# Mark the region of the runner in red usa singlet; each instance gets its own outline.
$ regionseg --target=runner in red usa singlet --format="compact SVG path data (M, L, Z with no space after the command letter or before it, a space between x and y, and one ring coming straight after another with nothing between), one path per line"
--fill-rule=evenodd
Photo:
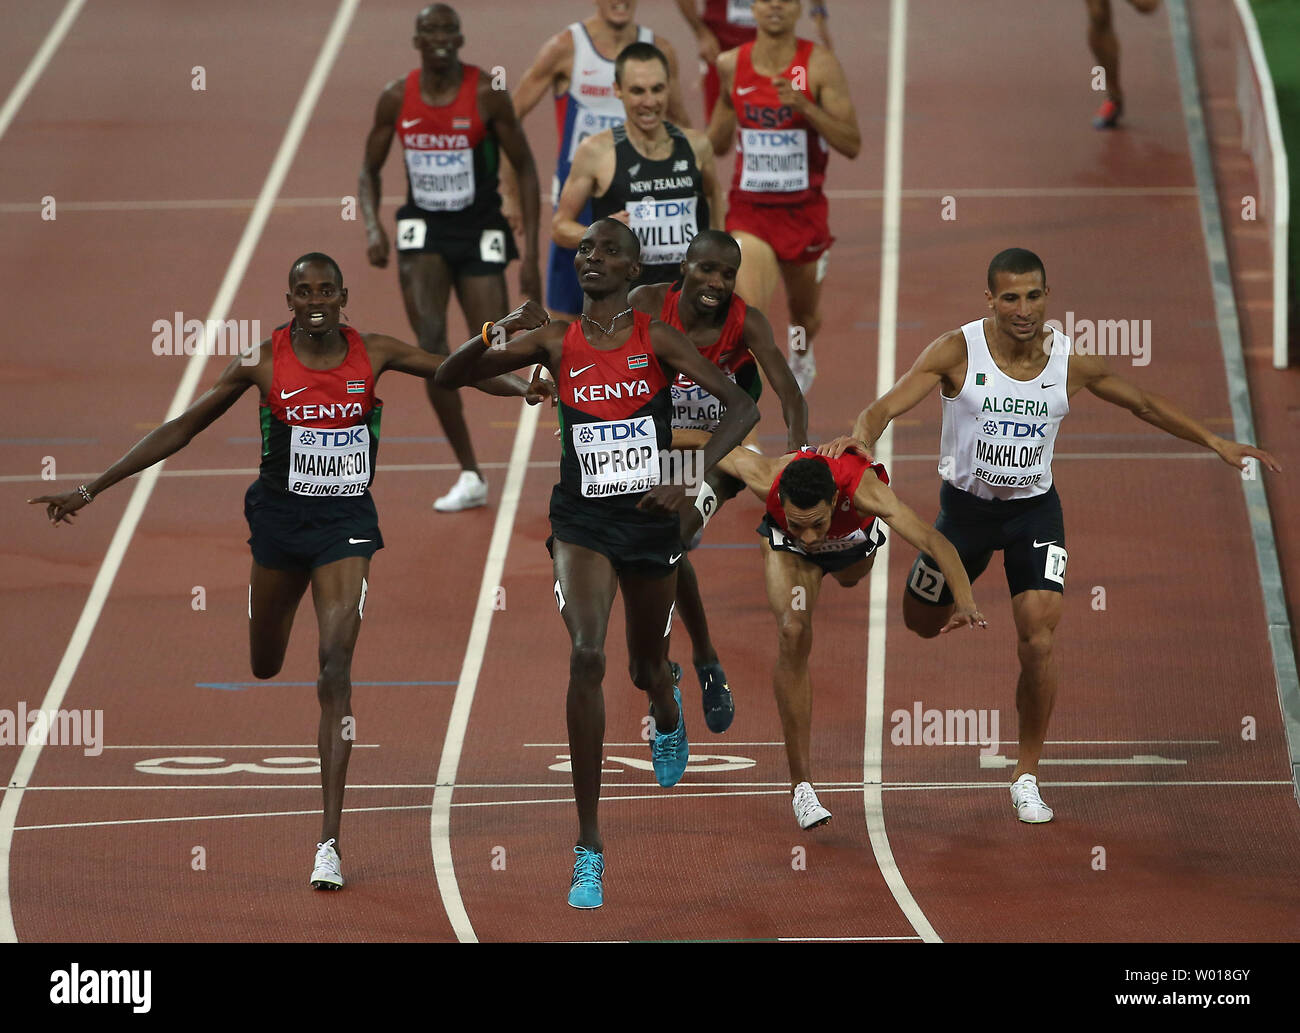
M322 830L309 881L317 890L343 888L339 842L343 797L352 739L351 662L365 606L371 557L384 545L369 487L374 477L382 404L375 395L375 380L387 369L432 379L444 359L384 335L360 333L340 320L348 296L337 262L315 251L301 257L290 267L287 303L294 317L253 350L232 360L213 386L179 415L148 434L101 476L69 493L30 500L45 504L52 523L66 520L112 485L173 455L230 408L252 386L258 389L262 453L259 475L244 495L252 556L248 601L251 670L257 679L273 678L282 668L298 603L310 585L319 631L317 694L321 709L318 734L323 792ZM535 392L516 376L475 384L485 392L538 400Z
M579 833L567 902L578 909L603 905L604 844L598 821L604 724L605 635L616 590L623 593L631 680L648 695L655 731L651 744L652 766L660 786L674 786L685 772L689 749L681 697L669 667L668 644L676 587L676 566L684 552L679 515L685 500L685 486L669 483L659 457L670 442L670 383L680 371L722 399L728 408L701 460L705 474L725 451L739 444L758 418L754 402L677 331L632 308L627 294L639 271L640 246L636 234L623 222L606 218L590 224L579 241L574 265L584 295L583 310L577 322L550 321L543 308L530 302L462 346L440 369L438 381L449 387L543 362L555 380L560 410L561 464L550 507L555 602L571 639L566 710Z
M716 155L728 151L739 129L738 151L725 228L739 240L745 259L737 289L751 304L768 311L771 287L779 278L784 282L791 321L789 340L791 368L805 395L816 375L811 345L821 326L820 293L826 270L826 254L833 241L823 187L830 149L855 159L862 144L856 116L842 68L829 48L795 36L799 6L770 0L755 0L753 11L758 31L754 41L722 54L717 61L723 91L708 131Z

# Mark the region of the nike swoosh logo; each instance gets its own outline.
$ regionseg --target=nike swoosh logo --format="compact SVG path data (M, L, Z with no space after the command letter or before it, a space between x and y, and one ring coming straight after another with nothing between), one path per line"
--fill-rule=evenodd
M303 391L307 390L309 387L303 387L287 393L282 389L280 394L281 400L286 400Z
M1055 540L1050 541L1046 542L1039 542L1035 539L1033 543L1033 547L1036 548L1043 547L1049 545L1055 544Z
M417 124L423 119L421 118L416 118L411 120L401 120L402 128L408 128Z
M593 363L576 370L570 368L570 378L575 378L581 375L581 374L594 367L595 363Z
M1046 389L1056 386L1055 382L1051 384L1040 384L1041 388Z
M669 558L669 563L670 565L677 562L681 557L683 553L679 553Z
M743 88L737 88L736 92L738 95L743 96L757 89L757 86L750 86Z
M373 541L370 539L357 539L349 537L348 541L350 545L351 544L356 544L367 543Z
M584 69L583 72L584 75L593 75L598 73L599 69Z

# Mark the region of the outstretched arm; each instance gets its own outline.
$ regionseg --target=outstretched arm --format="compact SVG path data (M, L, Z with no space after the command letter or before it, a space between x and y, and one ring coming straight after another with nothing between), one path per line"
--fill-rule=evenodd
M837 438L818 449L821 454L837 457L850 448L867 453L894 418L910 410L950 376L950 372L965 364L965 343L961 330L956 330L942 336L927 346L910 369L892 388L859 414L850 436Z
M448 357L444 355L427 352L385 335L364 335L372 357L372 361L381 372L389 369L427 379L434 379L438 370ZM525 397L534 405L550 393L550 384L532 384L511 373L481 379L468 385L488 394L503 397Z
M954 613L942 631L948 631L964 625L988 627L974 600L971 585L960 558L954 547L938 530L922 521L913 510L899 499L892 489L868 470L864 474L854 495L855 506L860 516L877 516L910 544L932 556L938 564L953 594L955 605Z
M768 456L752 451L749 447L739 446L723 456L716 464L716 469L743 482L761 500L766 501L773 481L786 463L785 457ZM695 429L674 429L672 443L674 449L702 449L708 444L712 436L709 432Z
M1099 398L1129 410L1140 419L1172 435L1210 449L1239 471L1245 466L1247 457L1258 459L1271 471L1280 473L1281 467L1269 453L1253 446L1226 439L1214 434L1166 398L1148 392L1112 371L1104 359L1098 356L1083 356L1071 355L1070 360L1071 393L1079 387L1085 387Z
M84 486L91 496L96 496L119 481L158 463L185 447L195 436L228 410L247 388L253 385L252 365L245 365L240 357L235 357L212 387L196 400L179 416L162 424L144 437L105 472ZM65 520L72 523L72 514L89 503L78 490L59 495L43 496L27 500L32 504L47 503L47 515L54 525ZM263 354L269 355L270 347L263 347Z

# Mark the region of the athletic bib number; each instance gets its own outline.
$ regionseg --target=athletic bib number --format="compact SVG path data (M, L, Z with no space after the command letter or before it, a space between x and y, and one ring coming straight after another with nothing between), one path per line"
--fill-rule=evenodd
M756 27L756 21L752 11L753 0L728 0L727 13L727 23L748 28Z
M934 603L939 603L942 591L945 585L945 578L941 572L928 566L923 559L918 559L908 586L920 597Z
M581 493L584 498L598 498L644 492L660 483L657 436L654 419L649 415L625 420L575 424L572 428L572 442L581 472Z
M677 429L686 429L714 431L725 412L725 405L705 389L680 375L671 386L672 406L672 428ZM728 373L730 379L735 380L734 375Z
M472 148L455 150L406 150L405 155L412 196L415 205L427 211L460 211L470 206L475 197L475 186Z
M740 185L742 191L770 193L803 191L809 188L808 151L807 131L803 129L790 129L774 130L745 128L742 132L742 175Z
M418 250L423 248L426 239L427 227L425 221L420 218L408 218L397 220L397 250Z
M506 255L505 232L499 229L488 229L483 231L480 241L480 257L482 261L486 262L506 264L507 259Z
M1053 581L1063 586L1068 555L1066 550L1056 545L1047 545L1044 572L1045 579Z
M297 426L291 427L288 486L290 492L301 495L318 496L359 496L364 494L370 480L370 439L368 427L360 425L334 429L320 429Z
M625 209L629 217L629 226L636 234L641 246L640 262L644 265L655 265L681 262L691 241L698 232L697 216L699 197L689 197L666 200L650 198L628 202Z

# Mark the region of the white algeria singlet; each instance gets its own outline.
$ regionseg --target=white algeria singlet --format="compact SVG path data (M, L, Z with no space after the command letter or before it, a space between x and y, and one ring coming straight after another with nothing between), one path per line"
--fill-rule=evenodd
M942 418L940 475L954 486L980 498L1002 500L1032 498L1046 493L1052 486L1052 458L1060 421L1069 411L1067 385L1070 339L1054 328L1050 356L1041 374L1029 382L1008 377L993 360L984 333L983 318L962 326L967 350L967 368L964 384L956 397L942 397Z

